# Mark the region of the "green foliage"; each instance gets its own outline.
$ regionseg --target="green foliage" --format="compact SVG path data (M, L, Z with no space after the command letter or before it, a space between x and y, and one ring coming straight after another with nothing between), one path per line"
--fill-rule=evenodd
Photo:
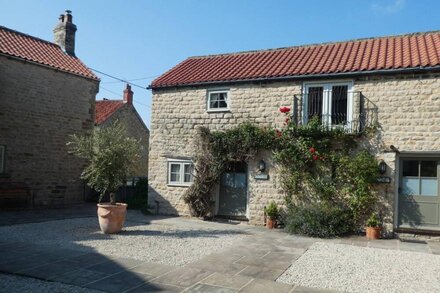
M110 193L111 197L111 203L114 204L115 200L114 194L117 190L125 181L127 177L134 168L134 163L139 157L140 144L136 139L127 137L123 126L120 123L116 122L110 126L103 128L95 128L91 134L79 136L75 135L71 135L71 141L67 143L72 153L81 158L86 159L87 164L80 177L85 180L88 185L100 193L100 202L106 193Z
M366 225L369 227L381 227L382 225L382 223L377 213L372 213L371 215L366 222Z
M218 181L222 172L225 170L226 166L229 161L246 161L252 157L261 149L271 149L274 141L275 131L258 127L249 123L245 123L234 128L221 132L215 132L211 133L209 129L205 127L198 128L196 155L194 159L195 167L195 171L193 183L186 191L183 198L185 202L189 205L190 211L193 216L202 217L207 215L211 212L213 204L211 197L211 189Z
M149 208L148 203L148 181L146 178L142 178L136 183L135 187L134 194L132 197L127 199L128 208L131 209L136 209L141 210L142 213L147 214L149 213L148 208Z
M269 205L265 207L265 211L268 217L272 219L276 219L279 215L279 211L278 206L275 202L276 201L273 201L269 203Z
M282 218L285 224L286 230L290 233L301 234L316 237L328 238L349 233L353 231L353 225L350 210L345 207L331 204L327 202L322 202L320 203L310 203L299 205L291 204L283 214Z

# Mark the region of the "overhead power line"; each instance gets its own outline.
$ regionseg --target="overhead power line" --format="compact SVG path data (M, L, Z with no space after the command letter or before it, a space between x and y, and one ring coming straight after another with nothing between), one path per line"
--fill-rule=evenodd
M101 74L102 74L108 77L112 78L121 82L124 82L130 85L146 90L148 90L147 87L139 85L138 85L127 80L125 80L103 72L96 69L90 68L89 66L89 69Z
M150 80L156 77L161 76L159 75L153 75L155 76L151 76L142 78L130 79L126 81L133 82L131 81L146 80ZM123 81L117 80L119 81L113 81L101 82L101 84L110 84L122 82Z

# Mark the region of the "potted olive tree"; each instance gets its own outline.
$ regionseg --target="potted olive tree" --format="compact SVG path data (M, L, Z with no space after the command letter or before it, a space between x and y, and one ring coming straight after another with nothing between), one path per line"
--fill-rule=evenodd
M98 215L101 230L106 234L117 233L121 230L125 220L127 204L116 202L116 193L119 187L123 185L127 177L134 168L134 164L139 157L139 153L140 145L138 140L127 137L125 130L122 124L117 121L109 126L97 129L96 127L91 134L83 135L72 135L71 140L68 144L70 152L81 158L86 159L86 165L80 177L85 180L88 186L99 192ZM111 202L105 203L101 203L103 197L108 194Z
M366 224L366 235L367 239L372 239L370 240L379 239L381 235L381 233L382 227L380 218L379 217L376 213L373 213L367 221Z
M266 226L270 229L277 228L277 219L279 215L279 212L277 204L273 201L269 203L270 204L266 207L265 208L265 212L267 216L266 222Z

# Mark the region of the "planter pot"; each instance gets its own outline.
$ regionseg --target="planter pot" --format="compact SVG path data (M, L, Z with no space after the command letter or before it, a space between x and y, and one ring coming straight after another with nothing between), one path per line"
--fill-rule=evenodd
M277 228L277 223L276 219L268 218L267 217L266 226L270 229Z
M381 227L367 227L366 230L366 235L367 239L373 240L376 239L380 239L381 233Z
M99 222L100 227L103 233L107 234L111 234L120 232L122 228L125 221L126 216L127 204L123 203L116 203L116 205L112 205L108 203L97 203L98 209L97 211Z

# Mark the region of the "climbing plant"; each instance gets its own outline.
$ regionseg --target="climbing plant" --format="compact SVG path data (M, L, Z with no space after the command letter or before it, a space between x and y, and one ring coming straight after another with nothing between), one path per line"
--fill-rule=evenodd
M279 169L281 186L285 194L285 210L282 216L291 232L328 237L352 231L361 224L374 207L376 200L374 185L377 173L377 164L373 156L365 150L360 150L357 145L358 136L347 132L343 127L327 127L320 122L318 118L311 119L307 125L298 125L291 120L290 108L283 107L279 109L285 119L283 127L274 129L264 128L248 123L243 124L224 131L212 132L204 127L198 129L195 162L195 175L194 182L184 195L185 202L189 205L192 215L200 217L211 213L213 204L211 191L230 161L250 161L260 150L269 150L273 152L274 161Z

